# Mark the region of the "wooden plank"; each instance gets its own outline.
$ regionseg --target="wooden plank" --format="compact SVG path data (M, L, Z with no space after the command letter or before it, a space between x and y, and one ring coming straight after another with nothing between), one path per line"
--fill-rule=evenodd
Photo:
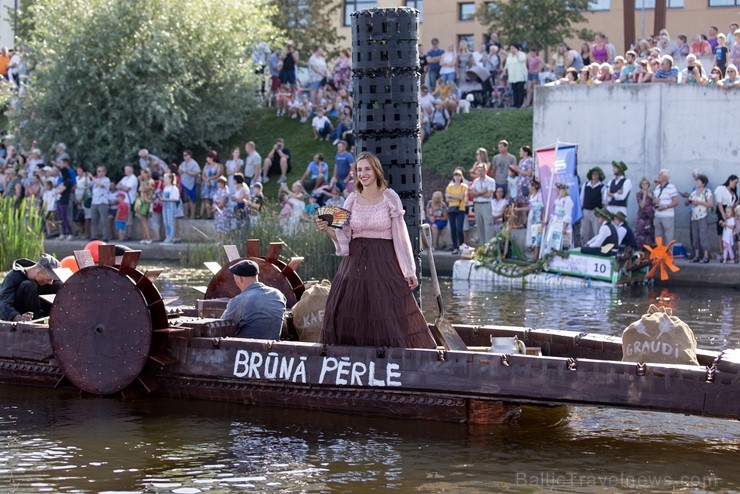
M92 256L91 252L87 250L74 250L74 256L76 261L79 269L83 269L87 267L96 266Z
M192 288L199 292L203 294L205 294L207 290L207 286L194 286L190 288Z
M138 264L139 259L142 251L126 251L123 255L121 261L120 268L121 272L126 272L135 270Z
M289 262L288 261L287 267L291 268L294 271L301 265L305 258L303 257L292 257Z
M283 247L283 242L271 242L268 247L267 253L264 260L278 259Z
M226 255L229 262L233 261L240 258L241 257L239 252L236 246L234 245L224 245L223 248L224 252Z
M60 267L62 268L56 268L53 270L54 272L59 278L62 283L66 282L74 273L71 269L64 267Z
M98 255L99 265L104 266L115 266L115 245L111 244L104 245L98 245Z
M246 256L249 257L260 257L260 239L248 239L246 242L246 247L247 251Z
M164 270L162 269L149 269L144 272L144 277L148 278L149 280L153 282L162 274Z
M205 267L214 275L218 273L221 269L221 265L217 262L213 261L207 261L205 262L204 263Z

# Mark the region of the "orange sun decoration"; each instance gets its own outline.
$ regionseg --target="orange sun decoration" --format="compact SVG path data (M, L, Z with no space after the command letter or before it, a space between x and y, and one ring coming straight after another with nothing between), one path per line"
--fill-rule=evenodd
M653 277L655 274L658 268L660 268L660 278L662 282L668 280L668 273L666 268L672 272L676 272L680 270L673 262L672 246L676 240L672 240L667 246L662 245L663 237L656 237L656 247L651 247L645 244L643 248L647 249L650 254L650 261L652 266L648 273L647 277Z

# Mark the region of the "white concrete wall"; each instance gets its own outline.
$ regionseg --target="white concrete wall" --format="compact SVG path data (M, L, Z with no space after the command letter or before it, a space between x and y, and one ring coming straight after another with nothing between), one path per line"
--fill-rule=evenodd
M740 175L740 90L724 91L714 87L657 84L629 85L538 87L535 94L533 136L534 149L560 141L578 144L578 170L582 181L591 166L601 166L608 178L612 177L611 160L624 161L628 166L627 175L636 190L642 176L653 179L662 167L671 170L671 180L680 191L690 191L693 186L691 171L698 168L708 176L712 190L731 174ZM682 201L676 215L677 241L689 246L689 215ZM634 221L637 209L634 190L629 199L629 218Z

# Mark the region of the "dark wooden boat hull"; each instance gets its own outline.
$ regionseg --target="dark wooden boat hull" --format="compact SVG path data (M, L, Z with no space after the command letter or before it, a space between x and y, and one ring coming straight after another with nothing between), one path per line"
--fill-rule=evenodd
M467 423L502 423L519 415L519 404L554 405L594 405L669 412L735 419L740 419L740 364L735 353L699 352L700 366L622 363L620 338L555 330L537 330L491 326L457 326L458 331L469 346L482 351L492 336L517 336L530 347L540 347L542 355L501 355L484 352L333 346L286 341L282 342L216 337L194 337L187 327L160 329L154 337L165 346L171 363L157 367L153 382L142 382L148 391L177 398L201 399L341 412ZM64 384L62 372L55 362L47 326L24 323L0 323L0 382L48 387Z

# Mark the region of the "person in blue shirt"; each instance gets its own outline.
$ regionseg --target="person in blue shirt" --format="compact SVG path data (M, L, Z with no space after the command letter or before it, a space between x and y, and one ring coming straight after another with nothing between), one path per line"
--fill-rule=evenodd
M325 162L322 154L318 153L314 156L312 161L308 163L306 170L301 178L304 188L308 190L313 190L323 185L329 181L329 165Z
M445 51L439 47L439 41L436 37L431 40L432 45L432 49L429 50L426 55L426 60L427 64L429 81L428 86L432 88L435 87L436 81L439 77L440 69L440 60Z
M259 267L257 263L247 258L236 263L229 268L241 293L229 301L226 310L220 319L233 321L237 327L236 337L262 339L279 340L286 306L286 297L277 289L266 285L258 281Z
M331 181L343 192L347 184L354 175L355 165L355 160L353 155L346 150L346 141L340 141L337 145L337 152L335 156L335 164L334 173Z

